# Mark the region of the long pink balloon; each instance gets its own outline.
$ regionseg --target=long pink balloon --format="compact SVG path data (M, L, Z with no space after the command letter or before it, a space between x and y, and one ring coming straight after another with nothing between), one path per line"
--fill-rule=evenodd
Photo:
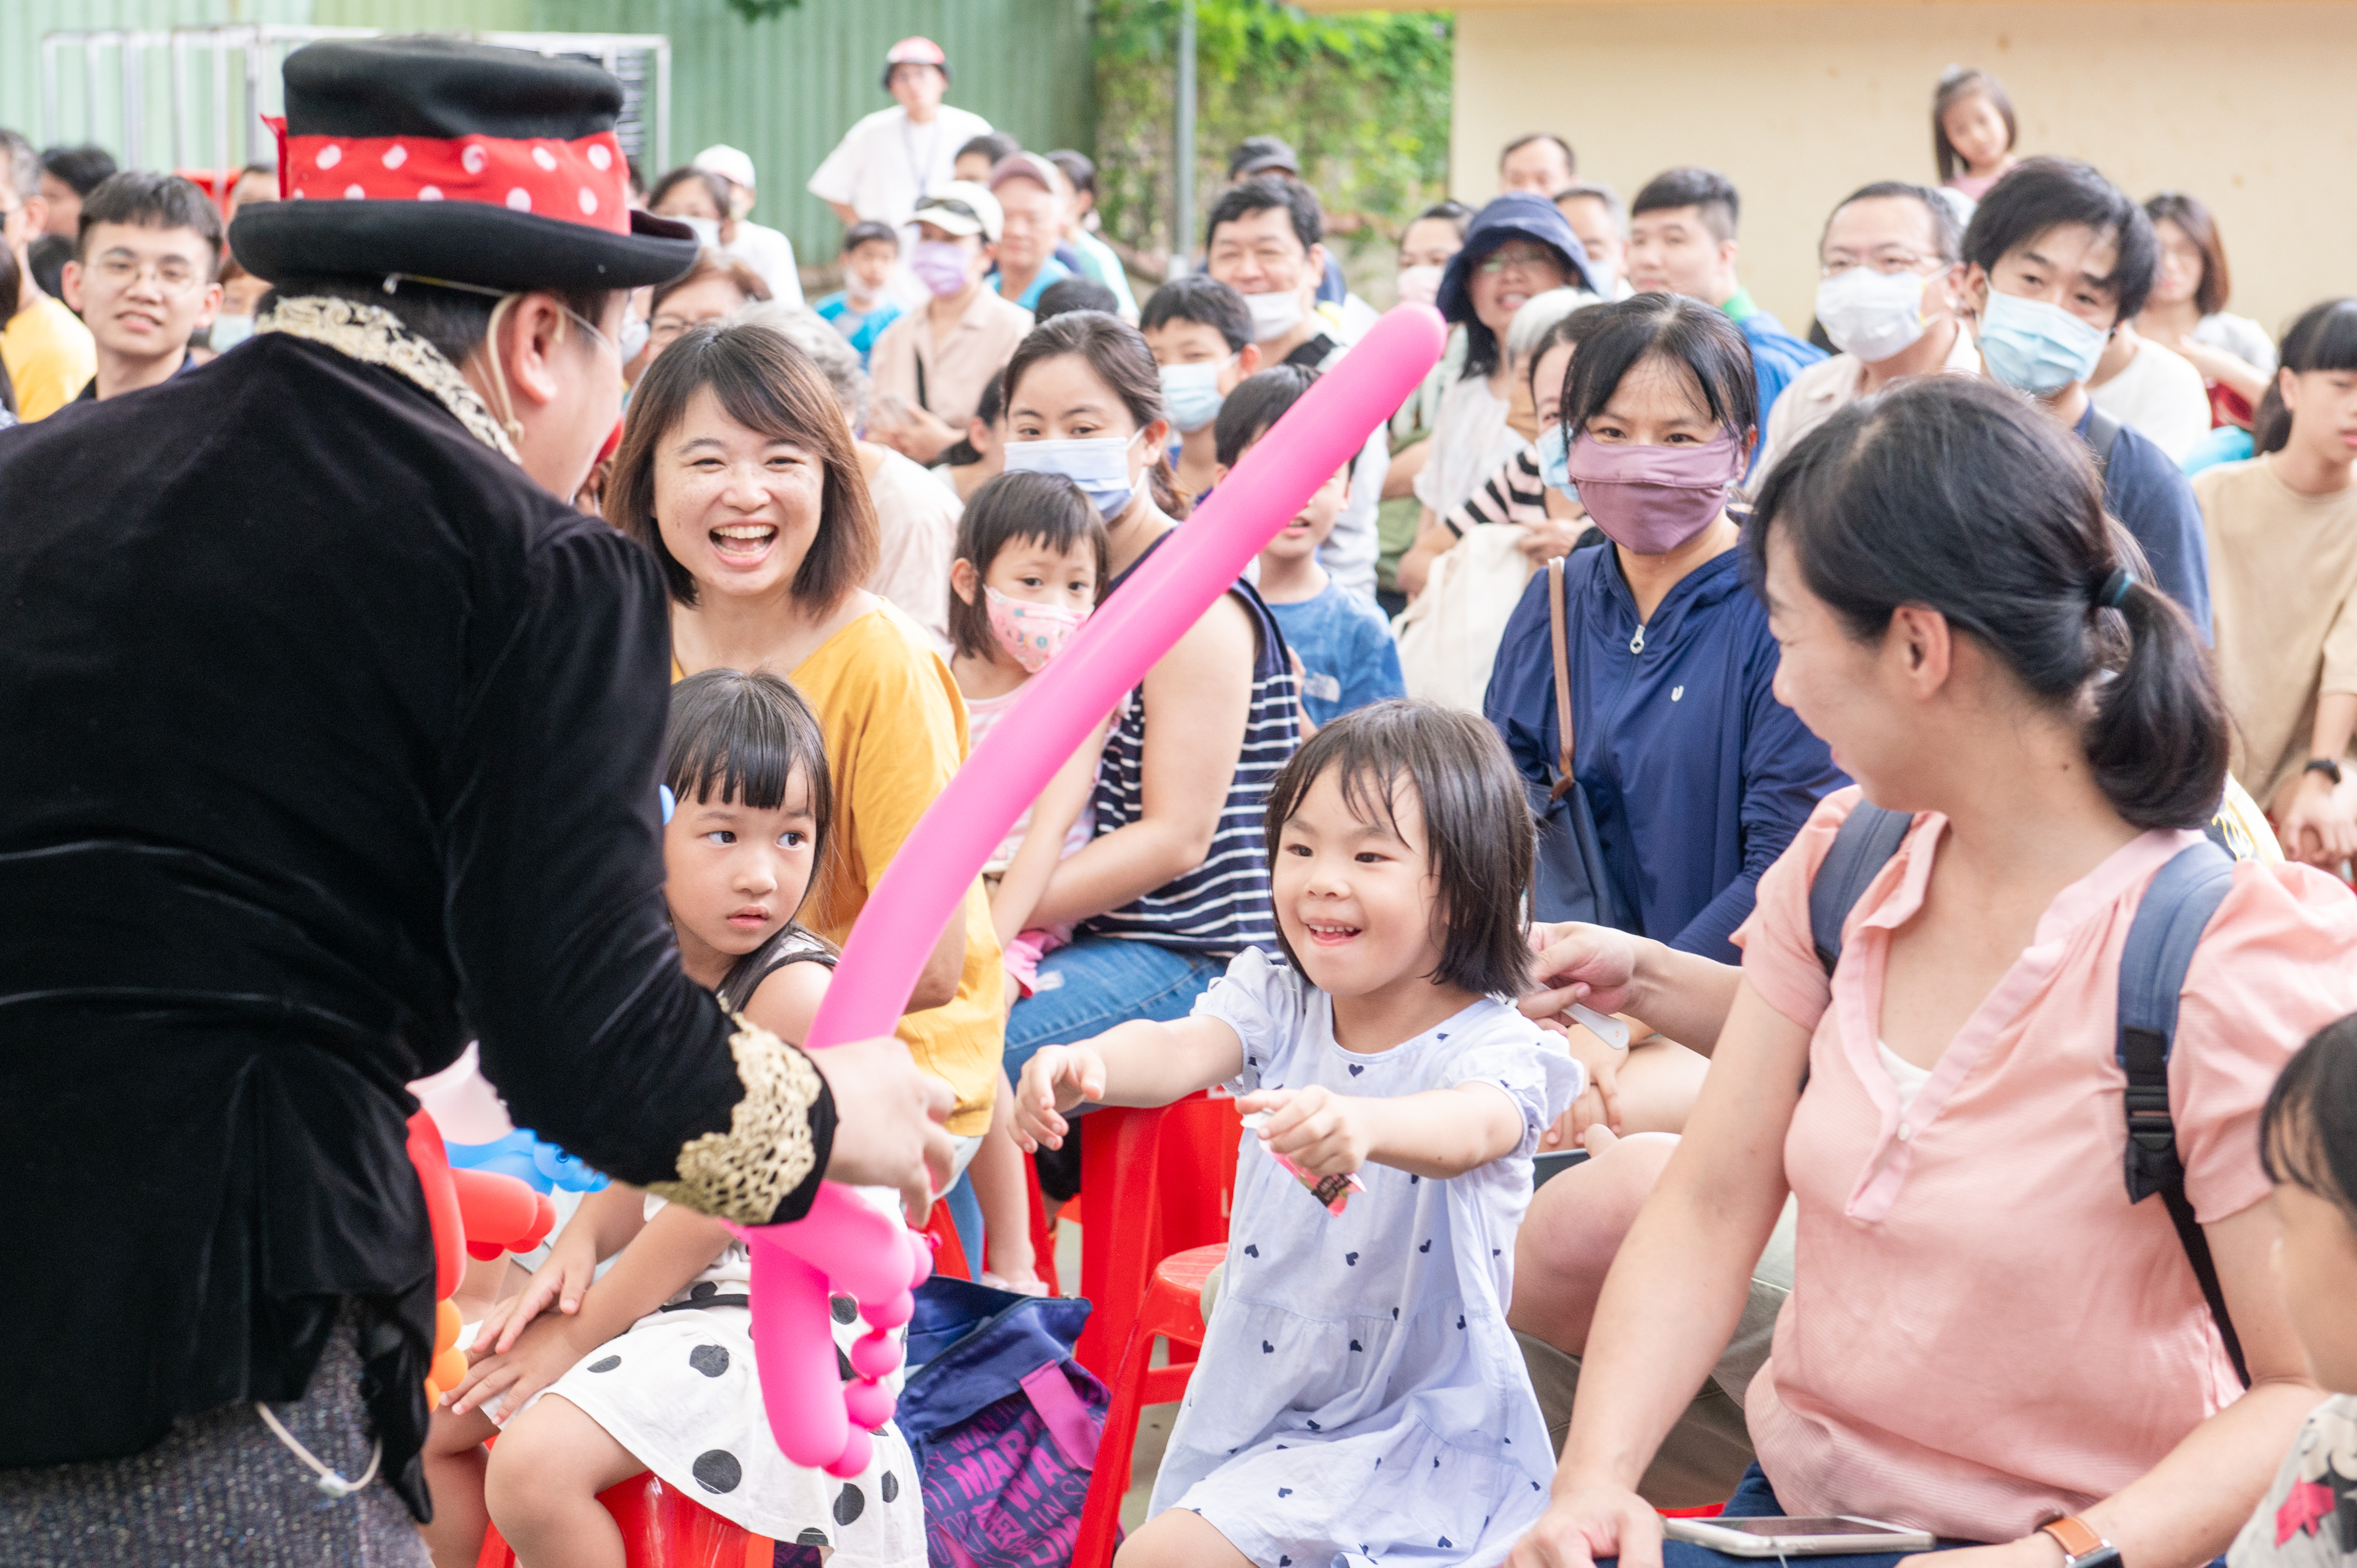
M957 913L992 850L1092 728L1211 607L1326 479L1352 462L1372 431L1406 400L1444 352L1447 328L1430 306L1404 306L1387 314L1268 431L1196 512L1089 620L980 746L904 842L856 920L810 1033L812 1047L891 1034L939 934ZM928 1259L900 1264L912 1236L846 1194L823 1184L810 1218L794 1225L740 1229L758 1255L773 1244L809 1268L809 1275L758 1264L750 1306L770 1428L794 1460L855 1475L866 1460L866 1434L830 1405L835 1383L825 1294L810 1283L819 1274L859 1299L862 1317L878 1330L907 1321L906 1275L922 1281ZM891 1408L871 1376L849 1386L860 1415ZM764 1293L769 1278L796 1283Z

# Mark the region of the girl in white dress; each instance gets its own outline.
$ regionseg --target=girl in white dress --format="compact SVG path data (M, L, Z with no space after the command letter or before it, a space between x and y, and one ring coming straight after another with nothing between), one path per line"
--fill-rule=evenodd
M1554 1464L1547 1434L1506 1318L1515 1230L1528 1199L1537 1139L1584 1087L1580 1066L1512 1004L1527 977L1519 905L1533 865L1533 825L1519 779L1493 732L1475 716L1397 700L1363 708L1325 727L1289 761L1267 798L1267 837L1282 957L1246 950L1180 1023L1132 1022L1079 1045L1045 1047L1027 1064L1015 1111L1020 1137L1056 1147L1080 1102L1157 1106L1223 1082L1259 1125L1243 1139L1223 1283L1144 1527L1120 1550L1116 1568L1496 1563L1543 1509Z
M436 1518L425 1530L438 1568L473 1568L489 1516L526 1568L622 1568L624 1541L597 1494L648 1470L705 1508L786 1547L780 1563L829 1563L833 1568L925 1568L921 1493L908 1444L888 1423L867 1471L846 1482L789 1463L767 1423L749 1333L748 1250L719 1221L616 1182L583 1201L522 1294L479 1326L468 1375L435 1414L425 1458ZM686 972L716 991L724 1008L797 1043L805 1038L834 962L834 950L794 920L823 853L832 800L821 727L802 696L779 676L712 669L673 687L665 776L676 807L665 832L666 897ZM835 1314L839 1347L862 1328L844 1300ZM897 1198L886 1192L877 1205L899 1218Z

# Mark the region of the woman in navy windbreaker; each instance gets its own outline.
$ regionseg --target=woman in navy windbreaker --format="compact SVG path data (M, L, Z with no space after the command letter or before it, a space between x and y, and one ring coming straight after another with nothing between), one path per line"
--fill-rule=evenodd
M1685 297L1649 293L1617 305L1615 317L1586 339L1572 362L1559 424L1542 433L1542 464L1550 483L1576 489L1601 536L1566 561L1566 630L1577 778L1590 804L1617 902L1629 929L1683 950L1734 964L1740 956L1727 939L1751 912L1757 878L1784 849L1822 796L1846 782L1826 748L1770 692L1778 657L1763 606L1747 580L1727 502L1757 440L1756 385L1746 340L1722 312ZM1534 577L1508 626L1496 660L1484 709L1528 779L1554 778L1559 737L1545 573Z

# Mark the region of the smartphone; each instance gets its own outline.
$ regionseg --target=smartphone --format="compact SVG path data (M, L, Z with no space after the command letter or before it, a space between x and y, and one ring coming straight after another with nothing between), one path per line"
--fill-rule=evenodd
M1668 1536L1739 1557L1770 1557L1929 1551L1938 1544L1932 1533L1899 1525L1852 1516L1670 1519L1664 1521Z

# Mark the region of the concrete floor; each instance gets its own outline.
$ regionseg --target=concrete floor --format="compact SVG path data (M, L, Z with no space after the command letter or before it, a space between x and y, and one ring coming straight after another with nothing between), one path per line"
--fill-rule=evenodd
M1124 1499L1121 1517L1124 1530L1134 1530L1144 1521L1154 1482L1164 1455L1171 1425L1178 1408L1175 1403L1146 1407L1141 1412L1133 1462L1131 1486ZM1081 1266L1082 1230L1077 1222L1060 1220L1057 1229L1056 1262L1059 1274L1068 1294L1077 1291Z

